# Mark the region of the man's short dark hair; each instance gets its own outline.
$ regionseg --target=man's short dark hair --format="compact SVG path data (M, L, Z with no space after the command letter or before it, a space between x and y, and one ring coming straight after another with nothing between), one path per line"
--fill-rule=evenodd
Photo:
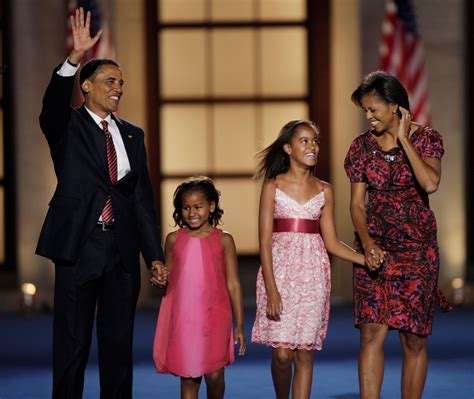
M93 78L97 71L100 66L105 65L113 65L120 68L118 64L114 61L110 59L92 59L85 64L80 71L79 82L81 86L84 81L88 79Z

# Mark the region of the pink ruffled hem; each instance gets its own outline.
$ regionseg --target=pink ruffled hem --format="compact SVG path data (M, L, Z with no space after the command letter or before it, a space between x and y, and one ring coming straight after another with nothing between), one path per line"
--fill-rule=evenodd
M280 347L289 349L294 350L318 350L318 351L322 349L322 344L316 344L318 343L310 344L301 344L293 343L275 342L259 341L261 340L252 339L251 342L254 343L260 344L274 348L280 348Z

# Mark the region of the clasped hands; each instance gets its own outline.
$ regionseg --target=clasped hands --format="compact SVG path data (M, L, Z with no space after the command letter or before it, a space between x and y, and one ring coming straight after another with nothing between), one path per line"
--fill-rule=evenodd
M166 267L162 262L158 261L153 261L150 268L149 269L151 275L150 282L153 285L162 288L166 286L168 278L168 271Z
M382 264L383 263L386 252L381 249L380 247L375 244L372 244L365 248L365 260L366 264L370 271L374 271L378 269Z

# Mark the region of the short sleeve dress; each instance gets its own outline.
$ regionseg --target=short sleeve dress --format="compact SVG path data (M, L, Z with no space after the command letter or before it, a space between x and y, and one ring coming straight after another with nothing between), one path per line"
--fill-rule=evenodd
M429 206L428 194L420 187L415 178L406 154L402 148L396 147L388 151L384 152L370 131L358 136L352 143L346 156L344 166L350 181L366 183L368 198L366 205L367 225L369 233L376 243L387 252L382 267L373 273L364 267L354 265L353 274L355 325L374 323L387 325L391 328L421 335L431 334L434 308L438 304L442 310L450 310L450 306L438 287L439 261L439 251L437 239L437 227L435 217ZM426 126L421 126L411 135L410 139L417 153L423 158L441 158L444 153L442 137L438 132ZM361 244L356 234L355 247L361 252Z

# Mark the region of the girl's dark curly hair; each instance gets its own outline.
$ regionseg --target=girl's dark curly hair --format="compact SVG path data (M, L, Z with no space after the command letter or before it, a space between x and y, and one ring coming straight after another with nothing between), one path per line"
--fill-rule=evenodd
M300 127L304 126L310 128L315 132L319 142L320 131L318 126L311 121L303 119L289 121L283 126L276 140L271 144L256 154L256 157L259 161L255 178L267 180L288 171L290 163L289 156L283 149L284 144L288 144ZM314 175L316 167L312 167L312 172Z
M174 192L173 201L174 208L173 217L175 224L181 227L186 226L182 213L183 199L184 194L192 192L199 192L203 194L208 202L212 202L216 205L214 211L209 214L209 223L214 227L220 224L222 216L224 212L219 206L219 201L220 193L216 188L212 179L206 176L198 175L200 176L192 176L179 185Z

